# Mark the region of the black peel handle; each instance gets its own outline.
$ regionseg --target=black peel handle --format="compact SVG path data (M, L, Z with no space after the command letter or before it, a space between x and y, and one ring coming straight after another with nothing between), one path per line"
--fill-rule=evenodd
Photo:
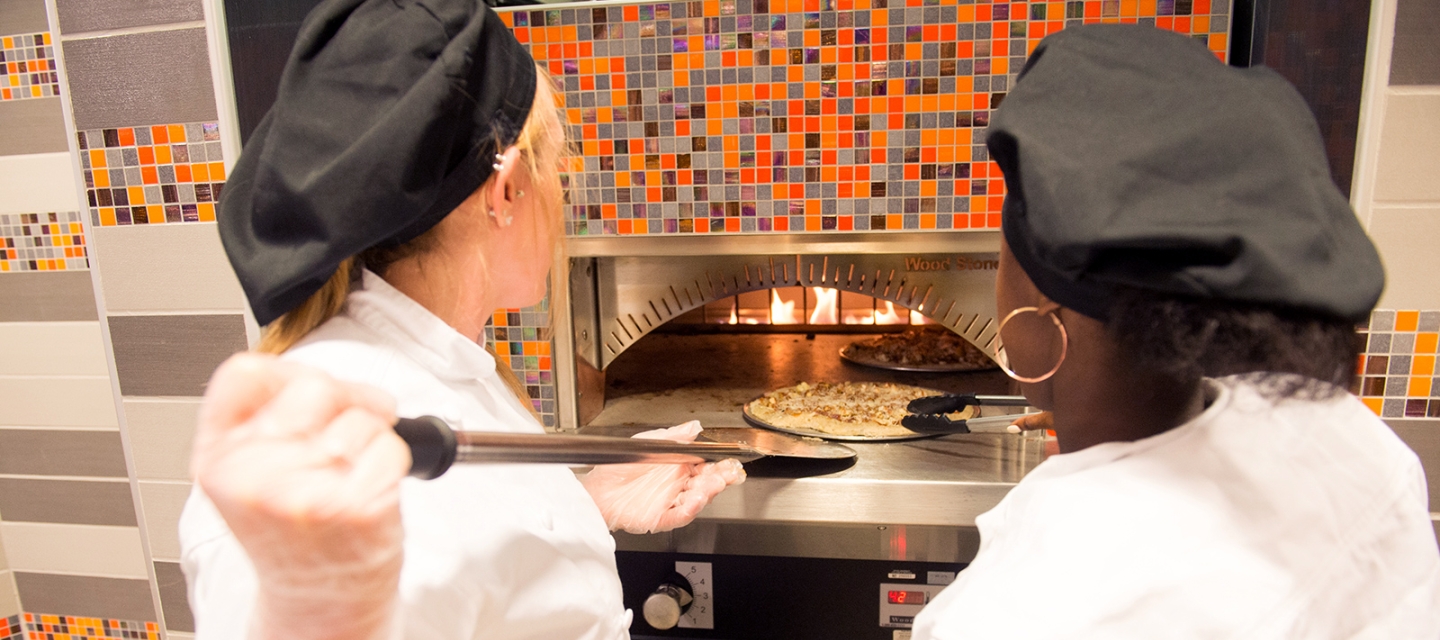
M396 432L409 446L412 458L412 466L408 475L426 480L433 479L445 473L454 464L457 454L457 439L453 430L442 420L433 416L422 416L417 418L399 418L394 428Z
M973 405L996 406L1029 406L1029 401L1022 396L980 395L971 393L967 394L947 394L918 398L910 402L907 406L907 411L913 414L942 414L960 411L965 407Z
M965 420L952 420L942 414L921 414L903 416L901 423L903 427L917 433L936 435L966 434L971 432Z

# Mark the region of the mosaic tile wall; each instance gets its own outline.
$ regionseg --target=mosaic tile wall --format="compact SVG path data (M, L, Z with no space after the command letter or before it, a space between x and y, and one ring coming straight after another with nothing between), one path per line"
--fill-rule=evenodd
M522 309L508 309L497 312L486 328L486 343L491 345L498 357L507 363L524 385L534 408L540 415L545 427L556 427L555 389L551 356L552 345L549 334L549 306L548 298L537 305Z
M0 620L0 640L25 640L25 629L20 615L16 615Z
M1440 339L1440 311L1392 310L1375 310L1367 326L1361 328L1360 335L1364 345L1358 368L1361 375L1356 393L1361 396L1363 402L1379 415L1386 418L1440 418L1440 384L1434 384L1437 375L1436 366L1437 343Z
M22 214L0 214L0 272L82 270L89 269L88 250L79 212L49 212Z
M60 92L54 51L49 33L5 36L0 39L0 100L14 100L58 96Z
M30 640L160 640L159 626L154 622L145 622L25 613L24 618L24 634L12 637ZM19 615L11 618L10 630L12 634L16 632ZM0 640L8 640L9 636L0 636Z
M102 226L214 221L216 204L219 200L225 177L218 122L204 122L84 131L77 133L92 224Z
M997 228L1004 189L999 170L988 158L982 139L992 110L1002 102L1027 55L1045 35L1085 22L1147 23L1194 36L1224 60L1229 32L1228 0L1094 0L1051 2L994 2L987 0L704 0L640 5L505 12L501 16L562 87L566 117L582 150L570 178L568 233L573 235Z

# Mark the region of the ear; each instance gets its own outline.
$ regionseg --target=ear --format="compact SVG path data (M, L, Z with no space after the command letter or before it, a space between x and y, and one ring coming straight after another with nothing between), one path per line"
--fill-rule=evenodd
M497 168L488 181L489 186L486 192L486 204L488 209L503 219L513 205L515 189L514 184L521 153L517 146L510 146L502 153L495 156L494 163Z
M1038 314L1043 316L1056 313L1063 308L1062 305L1049 299L1040 293L1040 300L1036 305Z

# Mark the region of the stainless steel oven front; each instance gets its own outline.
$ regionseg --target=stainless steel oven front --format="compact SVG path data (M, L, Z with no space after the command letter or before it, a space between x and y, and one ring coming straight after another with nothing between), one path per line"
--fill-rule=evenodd
M890 380L957 392L1006 393L1013 389L999 372L924 374L869 369L840 361L838 348L858 335L901 329L914 323L939 324L993 355L996 232L891 233L873 234L570 239L568 263L556 280L553 310L560 429L617 435L698 419L708 429L746 429L739 406L767 389L807 380ZM747 482L720 495L692 525L664 534L615 536L626 605L636 612L633 637L833 639L907 638L915 614L973 558L979 542L973 519L990 508L1043 456L1043 441L1007 434L972 434L901 442L852 444L859 454L852 465L767 460L752 464Z

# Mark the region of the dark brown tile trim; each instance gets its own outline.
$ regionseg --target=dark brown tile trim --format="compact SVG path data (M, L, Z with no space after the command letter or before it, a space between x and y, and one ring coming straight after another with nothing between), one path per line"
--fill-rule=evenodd
M120 434L114 431L79 431L16 429L0 429L0 474L112 477L127 478L127 473Z
M0 478L0 511L5 521L120 526L138 526L129 482Z
M0 300L4 301L0 306L0 322L51 321L92 321L98 319L90 271L59 272L15 272L0 274Z
M138 621L157 621L149 581L142 580L16 572L14 576L21 601L26 611L50 614Z

